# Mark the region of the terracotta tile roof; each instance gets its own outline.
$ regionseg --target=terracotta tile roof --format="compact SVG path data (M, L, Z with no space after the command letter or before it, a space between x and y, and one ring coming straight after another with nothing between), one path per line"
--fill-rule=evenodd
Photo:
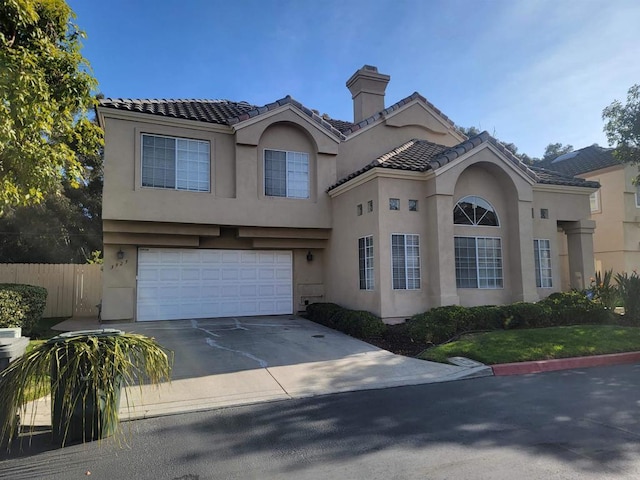
M151 114L219 124L228 125L227 119L241 115L258 107L245 102L234 102L226 100L182 99L136 99L107 98L99 100L99 106L134 112Z
M289 96L260 107L244 102L235 102L227 100L179 99L113 99L109 98L100 100L99 106L134 112L144 113L231 126L287 104L293 105L309 117L316 123L342 140L346 138L341 132L325 119Z
M560 156L551 161L538 162L538 166L546 169L551 170L567 175L573 176L621 164L613 155L614 149L601 147L596 145L592 145Z
M330 187L328 191L374 168L387 168L422 172L430 170L435 170L451 162L470 151L485 143L490 143L496 148L519 169L537 183L593 187L595 182L587 182L583 180L540 169L535 170L527 166L516 157L503 145L485 131L453 147L447 147L423 140L413 139L374 160L361 169L349 175Z
M600 183L593 181L589 181L568 175L565 175L556 171L549 170L536 166L531 167L538 177L538 183L543 184L547 184L569 186L573 186L593 188L600 188Z

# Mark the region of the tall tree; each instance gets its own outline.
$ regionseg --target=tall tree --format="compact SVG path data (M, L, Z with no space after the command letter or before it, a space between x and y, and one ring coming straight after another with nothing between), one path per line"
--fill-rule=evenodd
M96 102L91 93L96 84L87 62L80 53L80 40L84 35L73 22L75 15L64 0L3 0L0 4L0 216L8 207L40 203L48 193L59 192L65 179L71 187L77 187L84 183L84 168L78 157L95 155L102 143L101 129L88 119L88 114Z
M564 145L561 143L549 143L546 147L541 161L551 161L555 159L560 156L573 151L574 147L570 144Z
M86 180L77 188L73 187L69 179L63 178L63 187L59 192L47 195L41 203L35 205L12 207L7 208L4 216L0 218L0 263L84 263L95 258L93 252L102 250L102 227L101 210L102 188L102 159L100 154L89 157L79 157L85 171Z
M607 137L609 145L615 148L614 155L621 161L627 163L640 164L640 84L635 84L628 91L626 104L622 104L619 100L615 100L603 110L602 116L605 121L604 131ZM640 180L640 176L636 179Z

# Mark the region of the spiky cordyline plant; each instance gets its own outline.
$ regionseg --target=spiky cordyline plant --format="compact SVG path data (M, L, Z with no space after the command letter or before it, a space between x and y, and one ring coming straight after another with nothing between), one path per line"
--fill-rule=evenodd
M17 436L19 428L15 414L20 411L22 423L33 425L35 418L35 407L30 418L25 418L28 391L34 399L52 393L52 424L54 440L64 445L70 430L74 428L71 419L74 414L82 417L82 440L104 437L112 433L117 422L121 387L149 382L156 385L169 380L171 365L166 351L153 339L143 335L104 330L103 332L72 332L66 336L57 337L36 347L31 351L9 365L0 375L0 444ZM94 411L102 411L98 416Z

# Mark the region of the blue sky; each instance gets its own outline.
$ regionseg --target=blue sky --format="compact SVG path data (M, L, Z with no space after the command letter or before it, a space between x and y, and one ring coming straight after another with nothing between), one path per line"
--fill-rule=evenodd
M352 100L344 82L359 68L367 63L392 76L386 94L386 106L418 91L460 126L475 126L511 143L530 156L541 156L547 143L559 142L579 148L596 142L607 146L600 112L615 99L625 100L628 87L640 81L640 0L293 0L67 0L78 16L76 22L87 33L83 53L90 62L104 96L132 98L220 98L262 105L289 95L302 103L338 119L353 120Z

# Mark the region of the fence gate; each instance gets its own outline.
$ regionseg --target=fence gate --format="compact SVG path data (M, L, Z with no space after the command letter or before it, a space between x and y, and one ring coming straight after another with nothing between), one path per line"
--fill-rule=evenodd
M98 310L97 305L101 302L102 286L102 265L92 264L0 264L0 283L18 283L35 285L45 287L48 292L46 308L43 315L45 318L56 317L88 316L98 316Z

